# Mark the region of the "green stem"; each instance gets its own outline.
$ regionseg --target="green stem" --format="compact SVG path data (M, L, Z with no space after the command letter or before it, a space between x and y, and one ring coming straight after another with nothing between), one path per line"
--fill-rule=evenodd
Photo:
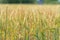
M42 40L46 40L45 32L41 32L41 34Z
M8 14L7 16L7 8L9 7L6 7L6 23L5 34L5 40L6 40L7 28L7 20L8 22L7 18Z
M56 28L54 34L54 40L59 40L59 28Z

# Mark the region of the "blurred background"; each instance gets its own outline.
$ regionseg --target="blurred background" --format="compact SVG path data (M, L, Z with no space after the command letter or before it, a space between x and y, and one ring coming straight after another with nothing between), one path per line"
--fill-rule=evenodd
M0 3L4 4L2 3L6 4L4 3L11 3L9 4L13 3L16 3L27 4L27 3L32 4L60 4L60 0L0 0Z

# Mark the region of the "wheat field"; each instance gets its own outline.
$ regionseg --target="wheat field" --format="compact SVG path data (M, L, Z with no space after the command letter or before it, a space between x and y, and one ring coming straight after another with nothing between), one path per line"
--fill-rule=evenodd
M0 40L60 40L60 6L58 5L29 5L31 4L27 5L26 4L24 5L25 4L20 4L14 5L16 4L12 5L14 4L9 4L3 5L5 4L0 4Z

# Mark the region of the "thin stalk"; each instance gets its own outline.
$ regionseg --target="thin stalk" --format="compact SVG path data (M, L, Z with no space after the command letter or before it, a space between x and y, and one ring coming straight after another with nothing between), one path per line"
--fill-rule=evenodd
M40 40L38 35L39 29L37 27L36 34L37 35L35 35L37 39L38 40Z
M2 40L2 12L0 15L0 40Z
M6 7L6 23L5 34L5 40L6 40L7 34L7 20L8 22L7 18L8 14L7 16L7 8L9 7Z
M59 40L59 28L56 28L54 34L54 40Z
M29 28L28 27L30 26L24 26L26 27L25 30L25 40L29 40Z
M46 36L44 35L46 35L44 31L42 33L41 31L41 36L42 40L46 40Z

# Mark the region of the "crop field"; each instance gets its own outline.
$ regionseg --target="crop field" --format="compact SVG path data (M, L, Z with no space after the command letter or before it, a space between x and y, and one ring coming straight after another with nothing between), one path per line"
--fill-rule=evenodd
M4 4L0 4L0 40L60 40L60 6L58 5L29 5L31 4L27 5L17 4L18 5L13 4L15 5L12 4L8 5L10 4L2 5Z

